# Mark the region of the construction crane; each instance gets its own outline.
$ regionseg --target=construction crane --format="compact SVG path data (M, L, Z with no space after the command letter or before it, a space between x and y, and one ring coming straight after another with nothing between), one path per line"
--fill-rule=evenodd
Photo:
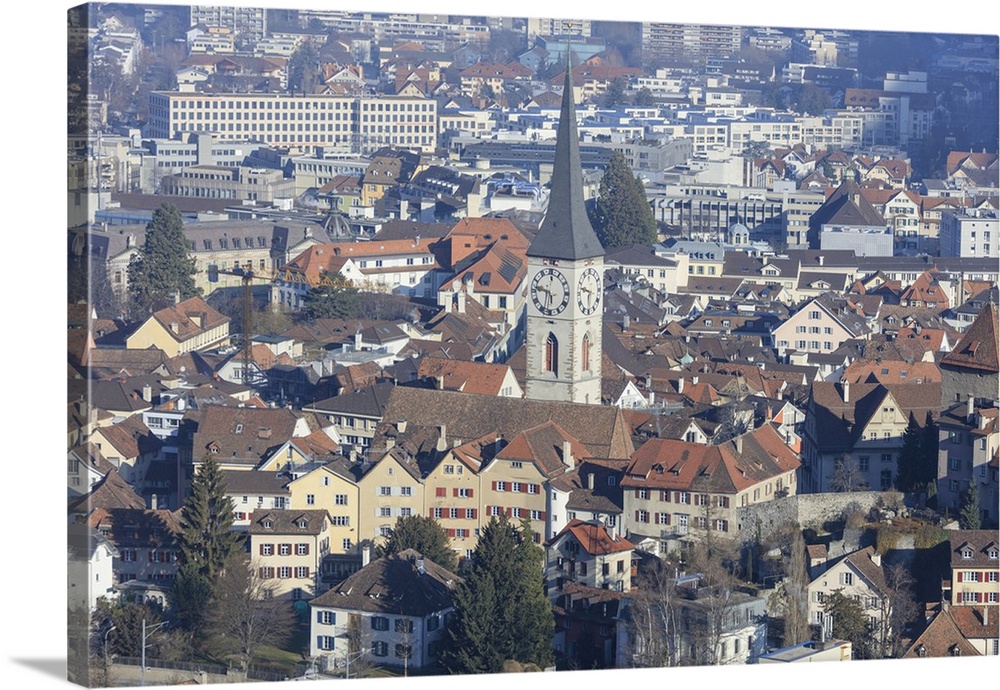
M255 377L252 368L253 363L252 352L252 321L253 309L252 282L255 276L252 266L252 262L247 261L245 267L235 266L231 269L221 269L214 264L208 265L208 279L210 283L217 283L220 275L236 276L241 278L242 286L243 312L243 356L242 381L244 385L251 386L254 382Z

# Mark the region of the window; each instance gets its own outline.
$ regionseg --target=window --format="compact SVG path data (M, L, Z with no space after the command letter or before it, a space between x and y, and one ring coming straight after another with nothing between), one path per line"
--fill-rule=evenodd
M379 657L383 657L387 656L388 652L388 643L383 641L377 641L372 643L372 652L373 656Z
M296 554L301 556L309 554L309 543L298 543L296 546Z
M863 472L867 472L869 468L869 456L859 456L859 470Z
M307 504L310 505L314 505L315 503L315 495L313 494L307 494L306 499Z
M379 496L391 496L391 487L387 486L379 486Z
M549 372L558 377L558 342L554 334L550 333L545 343L544 360L544 371Z
M407 644L397 643L395 646L395 655L397 658L406 659L410 658L411 650L411 646Z
M642 500L648 500L649 496L649 492L648 489L636 489L635 494L636 498Z
M589 335L585 333L582 344L582 367L583 371L591 371L591 341Z
M260 552L262 556L270 556L274 554L273 548L273 544L261 544L260 548Z
M961 467L961 458L950 457L949 460L949 467L950 471L960 471Z
M282 556L286 556L291 555L291 544L283 544L285 543L279 545L278 553Z
M391 517L392 513L390 508L392 507L384 506L379 508L379 517Z
M373 616L371 619L371 626L372 630L381 631L387 631L389 628L389 621L388 617L380 616Z
M290 566L282 566L277 568L278 577L283 579L287 579L291 577L292 570Z
M397 618L394 624L394 630L398 633L413 633L413 621L409 619Z
M412 487L406 486L402 486L404 487L400 487L400 495L403 496L412 496Z
M353 547L352 541L349 537L342 540L342 548L344 551L348 551Z
M892 485L892 478L893 474L891 470L883 470L880 474L880 482L881 490L885 491L890 489Z
M344 494L337 494L335 497L335 505L348 505L348 496Z
M295 569L295 578L310 578L310 568L307 566L297 566Z
M319 610L317 613L317 623L327 625L336 625L336 613L332 611Z
M335 639L333 636L317 636L317 647L322 650L334 650Z
M849 572L845 572L841 573L840 580L840 584L845 585L853 585L853 573Z
M648 511L640 510L636 512L636 521L640 523L649 523L649 515Z

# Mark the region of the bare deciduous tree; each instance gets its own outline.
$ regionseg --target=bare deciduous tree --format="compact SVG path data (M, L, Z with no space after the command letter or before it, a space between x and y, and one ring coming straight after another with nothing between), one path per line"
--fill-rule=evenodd
M288 601L271 598L265 586L265 581L259 574L259 565L252 562L242 553L230 559L217 581L211 617L212 631L227 643L237 658L241 669L245 671L262 646L283 644L291 634L295 625L294 613Z
M636 667L663 667L676 666L678 654L676 637L677 625L677 595L674 575L663 561L653 561L639 572L637 586L630 596L628 627L630 661Z
M861 491L869 489L868 484L864 474L860 469L860 465L857 459L852 457L841 458L836 461L834 472L831 475L831 490L839 492Z

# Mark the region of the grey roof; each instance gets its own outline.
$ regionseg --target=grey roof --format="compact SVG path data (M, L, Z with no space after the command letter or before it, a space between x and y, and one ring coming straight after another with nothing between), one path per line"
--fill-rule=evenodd
M425 616L452 608L452 590L462 579L410 548L397 554L384 557L374 561L357 572L333 589L316 597L310 602L310 606L410 616Z
M387 406L390 396L395 388L391 382L380 382L357 391L349 392L318 402L307 408L307 411L314 411L327 414L331 413L350 414L381 418Z
M244 470L221 470L229 494L274 494L289 495L287 484L289 480L285 477L281 477L272 471Z
M528 249L527 255L555 259L576 260L604 256L604 250L590 222L584 202L581 166L570 73L567 69L562 103L548 208L538 234Z

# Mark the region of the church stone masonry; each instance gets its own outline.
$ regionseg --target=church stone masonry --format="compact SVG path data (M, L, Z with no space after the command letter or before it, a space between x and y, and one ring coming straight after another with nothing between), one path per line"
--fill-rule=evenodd
M601 351L604 250L589 220L584 202L583 185L571 81L568 70L563 95L548 209L539 231L527 252L528 269L526 278L528 289L526 355L527 360L526 395L529 399L597 404L601 402Z

